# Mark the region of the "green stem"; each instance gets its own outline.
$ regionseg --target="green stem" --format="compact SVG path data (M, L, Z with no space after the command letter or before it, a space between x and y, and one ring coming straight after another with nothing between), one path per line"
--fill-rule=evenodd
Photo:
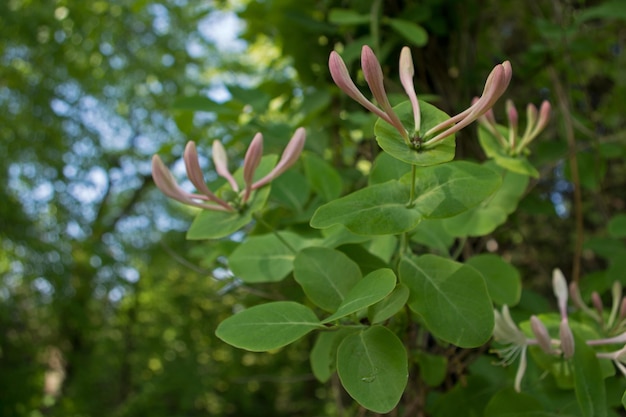
M271 231L283 245L289 249L293 254L297 254L298 253L296 249L283 238L270 224L265 221L261 217L256 214L254 216L255 220Z
M459 244L457 248L455 250L451 257L451 259L456 260L461 254L464 248L465 244L467 240L467 237L464 237L459 240Z
M376 54L380 54L380 18L381 12L382 0L374 0L371 7L370 12L370 30L373 40L373 49Z
M415 203L414 201L415 195L416 172L416 166L412 164L411 171L411 180L410 195L409 200L407 204L407 208L411 208L414 207Z

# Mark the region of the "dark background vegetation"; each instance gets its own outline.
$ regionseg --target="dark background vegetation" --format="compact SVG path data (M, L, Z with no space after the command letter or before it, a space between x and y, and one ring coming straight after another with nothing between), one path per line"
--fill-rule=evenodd
M252 303L272 288L247 288L230 275L223 256L232 250L234 241L186 242L183 234L194 213L164 198L151 183L149 160L156 151L181 175L180 157L185 141L194 139L206 151L214 138L223 140L235 156L241 154L257 130L265 133L267 152L280 149L297 126L308 127L307 149L331 160L346 180L345 193L364 184L356 167L376 154L370 115L338 93L327 72L328 53L337 47L356 73L360 45L372 44L382 60L391 91L398 92L397 57L406 39L387 24L389 17L419 23L429 33L426 45L412 47L416 68L416 89L450 114L465 109L473 96L481 93L483 80L495 63L510 59L515 73L505 98L514 98L523 121L526 103L549 99L555 111L549 128L532 147L532 160L543 176L533 182L519 209L493 236L467 241L466 251L480 251L490 239L498 244L498 253L521 269L527 294L547 292L552 268L561 267L568 278L606 288L616 279L626 282L624 241L610 231L626 202L626 70L626 3L619 1L544 0L521 2L486 0L361 1L355 0L194 1L186 0L46 1L4 0L0 6L0 416L304 416L333 414L333 384L321 386L312 377L307 360L310 340L275 353L259 354L235 350L214 337L214 327L240 304ZM473 128L458 135L457 158L482 159ZM366 23L341 20L336 8L376 17ZM505 120L502 101L496 107L496 117Z

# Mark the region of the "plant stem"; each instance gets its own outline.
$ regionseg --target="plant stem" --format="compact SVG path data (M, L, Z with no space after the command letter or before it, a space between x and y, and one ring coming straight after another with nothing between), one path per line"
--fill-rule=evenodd
M416 166L412 164L411 169L411 180L410 195L409 200L407 204L407 208L411 208L415 205L414 201L415 195L416 172Z
M269 224L256 214L254 216L255 220L271 231L284 246L290 250L293 254L297 254L297 250L290 244Z
M380 20L381 12L382 0L374 0L371 7L370 12L370 32L372 36L373 40L373 49L376 54L380 54Z
M568 148L571 177L574 188L574 203L575 225L576 236L573 257L571 279L575 282L579 282L580 276L582 252L584 237L582 200L582 196L575 138L573 126L573 119L570 110L570 106L565 89L554 67L549 67L549 72L552 83L555 87L558 103L561 112Z

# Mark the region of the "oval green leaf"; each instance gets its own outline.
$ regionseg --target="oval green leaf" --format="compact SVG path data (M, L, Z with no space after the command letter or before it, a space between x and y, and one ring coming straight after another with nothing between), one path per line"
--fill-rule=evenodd
M344 225L347 229L357 234L368 235L398 234L412 229L418 224L423 215L419 211L407 208L410 192L409 186L395 181L390 181L385 183L370 186L328 203L318 208L310 222L311 226L315 228L325 228L338 224Z
M334 314L323 320L322 323L328 323L351 314L368 307L376 303L384 298L393 291L396 284L396 277L394 273L391 269L383 268L370 273L357 282L347 295Z
M311 309L299 303L287 301L280 301L260 305L249 308L224 320L216 329L216 336L225 342L233 346L251 351L266 351L282 347L297 340L313 330L323 327Z
M343 328L339 330L327 332L320 332L317 337L310 354L310 362L312 371L317 380L324 383L329 380L336 368L336 361L338 346L344 338L350 334L355 333L355 329L351 328Z
M278 232L283 241L274 234L251 236L236 248L228 259L228 266L237 277L248 283L272 282L281 281L293 270L293 264L296 254L293 250L297 251L305 247L315 245L317 240L307 240L294 233L288 232Z
M485 281L490 296L494 303L502 305L514 306L519 302L521 295L521 278L520 274L516 268L498 256L493 254L482 254L473 257L466 261L466 265L470 265L480 272Z
M351 397L364 407L378 413L386 413L392 410L398 403L405 389L408 377L407 355L403 344L394 333L384 327L374 326L364 331L346 337L339 346L337 358L337 371L342 384Z
M362 276L359 266L343 253L336 250L319 247L310 247L299 252L294 261L294 277L303 289L308 298L315 304L326 311L334 312L343 303L351 289L361 280Z
M409 297L409 289L404 284L398 283L395 289L384 299L370 307L368 313L369 322L373 324L380 323L390 318L403 308Z
M454 216L479 204L495 192L501 184L501 178L499 174L490 168L474 163L463 161L455 161L446 164L428 167L421 167L416 170L415 193L414 207L427 218L445 218ZM409 174L401 178L400 182L407 185L412 181Z
M261 188L255 192L245 208L239 212L223 212L207 210L200 211L187 232L186 237L189 240L216 239L222 238L230 235L249 223L252 219L253 214L263 209L270 194L271 186L268 185ZM271 171L276 164L277 159L277 155L267 155L262 158L261 162L254 175L254 180L258 180ZM240 187L243 188L243 168L239 168L233 175ZM224 184L217 190L216 195L221 196L227 192L233 192L229 184Z
M416 150L408 146L400 134L393 126L379 118L375 125L375 133L376 139L380 147L391 156L409 164L420 166L427 166L439 164L450 161L454 158L455 152L455 140L453 135L440 142L437 146L427 149ZM420 101L421 125L420 135L424 135L427 130L450 118L447 114L435 107L424 101ZM412 108L410 102L406 101L394 107L394 109L404 126L408 126L410 131L413 127L414 123Z
M395 31L406 39L406 40L419 47L426 45L428 41L428 34L426 30L421 26L417 24L410 21L398 19L389 19L385 21L391 26L391 28Z
M490 339L493 330L494 322L492 303L482 276L473 268L446 258L430 255L425 255L418 257L406 257L401 260L399 270L400 280L410 289L409 307L423 318L427 327L435 336L460 347L478 347Z

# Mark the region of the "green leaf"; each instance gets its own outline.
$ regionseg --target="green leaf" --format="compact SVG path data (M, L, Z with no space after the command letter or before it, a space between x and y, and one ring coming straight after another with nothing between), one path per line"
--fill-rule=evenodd
M510 388L506 388L493 396L485 408L484 417L547 417L553 414L544 411L544 406L533 396L523 393L519 393Z
M575 350L573 358L574 384L576 396L581 412L584 417L607 417L606 392L602 370L598 359L595 354L595 351L586 345L586 338L575 337Z
M427 218L444 218L454 216L479 204L497 190L501 183L501 177L491 169L478 164L464 161L455 161L446 164L420 168L416 169L416 178L414 207ZM411 180L410 173L401 178L400 183L409 184Z
M360 14L351 10L347 9L335 9L330 10L328 18L329 22L339 25L356 25L360 24L369 23L371 17L367 14Z
M377 142L381 148L395 158L412 165L423 166L427 166L439 164L450 161L454 158L455 150L455 144L454 135L452 135L441 142L433 148L417 150L407 145L398 131L391 125L382 119L378 119L374 129ZM429 129L444 121L450 119L448 115L437 108L424 101L420 101L421 126L420 133L422 136ZM414 128L414 119L411 105L408 100L394 107L395 111L405 127L410 131Z
M592 19L613 19L626 20L626 9L624 6L623 0L614 0L602 2L596 6L585 8L575 15L575 19L578 24Z
M325 201L331 201L339 197L342 191L343 186L341 177L333 167L327 162L314 154L306 153L303 156L305 173L312 189L318 193Z
M418 364L420 372L420 376L426 384L432 387L437 387L444 381L447 374L448 361L446 357L425 352L417 352L416 357L416 363Z
M302 212L309 197L310 189L309 183L304 176L296 171L291 170L284 173L276 179L272 181L270 199L288 208L297 212Z
M267 185L254 192L251 199L243 210L236 212L222 212L207 210L200 211L187 232L186 238L190 240L211 239L217 239L225 237L235 232L252 221L253 214L264 208L270 193L271 186ZM263 157L259 166L255 172L254 180L258 180L271 171L276 164L277 159L277 155L268 155ZM226 183L221 186L216 193L217 196L222 197L227 194L233 192L229 184ZM243 188L243 168L239 168L233 175L240 187Z
M607 230L609 235L614 238L622 238L626 237L626 214L619 214L610 219L607 225Z
M466 261L466 265L470 265L480 272L485 281L490 296L494 303L502 305L514 306L519 302L521 295L521 279L520 274L516 268L498 256L493 254L482 254L472 257Z
M187 240L217 239L229 236L251 222L254 213L263 209L268 199L271 188L269 185L256 191L249 205L241 212L222 212L207 210L202 210L195 218L186 234Z
M451 235L459 237L474 236L483 236L492 232L499 226L505 222L507 218L516 208L526 189L529 180L528 176L509 171L495 165L495 163L489 161L484 165L502 174L502 183L499 189L490 197L477 206L452 218L445 219L443 223L446 229Z
M481 126L478 130L479 142L488 157L493 159L496 164L510 171L535 178L539 178L539 172L530 163L525 156L521 155L515 156L508 155L506 150L494 135L485 128Z
M444 222L448 219L428 219L420 222L411 235L411 241L421 244L437 251L442 254L447 254L455 239L454 236L449 233L444 226Z
M311 309L299 303L287 301L280 301L260 305L249 308L224 320L217 328L216 335L225 342L233 346L251 351L266 351L282 347L297 340L313 330L323 327Z
M361 280L362 276L358 265L343 253L333 249L318 247L306 248L299 252L294 261L294 277L303 289L308 298L315 304L326 311L334 312L341 305L352 288Z
M275 234L271 234L249 237L235 249L228 259L229 267L236 276L248 283L273 282L283 280L293 269L293 263L296 254L293 250L297 251L305 247L316 245L317 240L307 240L294 233L288 232L278 232L291 248L285 245Z
M419 47L426 45L428 41L428 34L426 30L421 26L413 22L399 19L385 19L385 22L389 24L392 28L395 31L402 36L407 40L415 45Z
M342 384L351 397L364 407L378 413L386 413L392 410L398 403L404 391L408 378L408 372L406 351L402 343L394 333L384 327L374 326L364 331L346 337L339 346L337 360L337 370Z
M310 223L313 228L326 228L338 224L342 224L349 230L357 234L366 235L397 234L413 229L422 217L420 212L406 207L410 194L409 186L395 181L390 181L386 183L370 186L319 207L314 214Z
M406 175L399 181L391 181L381 184L372 185L326 204L318 208L311 221L311 226L315 228L324 228L337 224L342 224L352 232L366 235L397 234L412 230L422 218L441 218L453 216L478 204L496 190L500 183L500 176L491 169L470 162L457 161L446 164L427 167L421 167L416 170L416 178L414 208L406 207L410 196L410 174Z
M343 328L337 331L325 332L320 332L314 344L310 354L310 362L312 371L317 380L323 383L329 380L336 368L336 361L338 346L345 337L356 332L351 328Z
M370 307L368 313L369 322L373 324L380 323L390 318L403 308L407 301L410 293L408 288L403 283L398 283L395 289L384 299Z
M400 281L410 289L409 307L423 318L427 327L435 336L460 347L476 347L486 342L491 336L494 324L492 305L485 283L481 275L473 268L448 259L432 255L425 255L418 257L402 257L399 268Z
M392 180L396 180L400 178L411 171L411 165L398 160L385 152L381 152L376 158L368 178L368 185L380 184Z
M349 315L376 303L384 298L393 291L396 283L396 277L394 273L391 269L383 268L370 273L357 282L347 294L335 313L322 321L322 323L328 323Z

